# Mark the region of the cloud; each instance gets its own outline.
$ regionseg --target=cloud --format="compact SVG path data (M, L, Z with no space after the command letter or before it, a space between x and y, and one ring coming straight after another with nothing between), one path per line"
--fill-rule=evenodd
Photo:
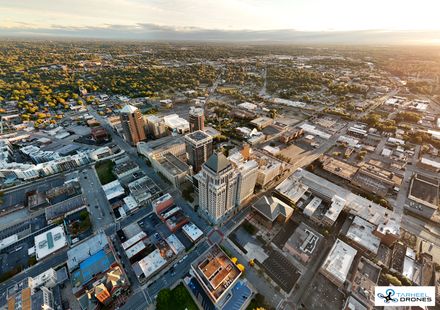
M79 27L56 25L48 27L40 27L36 25L19 23L21 24L4 25L0 24L0 36L7 37L57 37L80 38L105 39L146 40L185 41L221 41L244 42L280 42L304 44L420 44L440 41L440 31L425 31L421 30L403 31L369 30L349 31L298 31L291 29L267 30L237 30L207 29L195 27L180 27L147 23L139 23L132 25L109 24L101 26Z

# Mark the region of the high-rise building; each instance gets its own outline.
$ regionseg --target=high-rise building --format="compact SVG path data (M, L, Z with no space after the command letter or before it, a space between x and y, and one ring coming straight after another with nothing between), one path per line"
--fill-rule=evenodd
M141 113L138 108L131 105L126 105L120 112L120 116L123 133L125 140L131 144L135 146L138 142L146 140L146 136L144 126L144 121Z
M238 183L238 175L237 171L223 154L218 152L215 152L202 167L202 170L196 176L199 186L199 204L202 210L206 212L211 222L216 223L220 222L225 215L226 215L236 207Z
M208 159L211 156L213 147L212 146L212 137L206 133L200 130L190 133L185 136L186 151L188 155L188 160L189 164L193 166L193 172L199 172L202 166Z
M239 173L238 184L237 199L237 203L239 206L242 202L253 194L257 179L258 171L259 167L257 162L254 160L249 160L249 161L242 163L237 166L237 169Z
M204 112L203 108L191 107L190 109L189 116L190 132L193 132L199 130L204 130L204 121L205 119Z

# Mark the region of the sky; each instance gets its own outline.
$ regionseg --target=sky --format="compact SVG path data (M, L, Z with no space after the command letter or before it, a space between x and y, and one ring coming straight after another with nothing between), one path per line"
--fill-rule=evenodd
M379 38L387 40L394 34L401 40L422 40L440 41L440 2L436 0L371 0L367 1L355 0L0 0L0 35L7 36L23 35L50 36L74 36L114 38L163 39L203 39L203 35L213 40L242 38L248 36L253 40L297 38L299 34L303 38L324 37L358 36L362 40L361 36L366 34L371 38L379 34Z

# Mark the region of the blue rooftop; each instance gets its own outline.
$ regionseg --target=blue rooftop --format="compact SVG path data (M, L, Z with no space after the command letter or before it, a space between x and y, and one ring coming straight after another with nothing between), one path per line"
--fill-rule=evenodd
M247 284L241 281L238 281L234 286L229 293L230 294L229 299L226 303L222 309L225 310L239 310L248 299L252 296L252 292L251 290L247 285Z
M97 274L107 271L115 260L115 259L111 252L107 253L103 250L100 251L81 262L79 266L79 269L72 273L72 281L74 286L80 286L85 284L93 278Z

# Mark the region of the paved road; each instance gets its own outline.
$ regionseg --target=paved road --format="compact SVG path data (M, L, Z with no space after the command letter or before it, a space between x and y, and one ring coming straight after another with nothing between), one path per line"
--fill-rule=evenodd
M267 67L265 67L263 72L263 76L264 82L262 87L259 93L259 97L260 96L262 97L266 95L267 83Z
M83 169L82 172L78 172L78 178L83 190L83 194L86 198L91 216L93 227L95 231L99 229L104 228L114 223L114 219L111 213L111 207L102 188L101 184L94 168L90 166L89 168Z
M192 262L209 248L210 244L205 239L198 244L186 255L185 259L180 262L177 262L163 271L159 279L151 283L148 283L134 290L134 294L129 299L129 300L121 309L125 310L140 309L146 309L148 305L152 304L160 290L171 286L178 281L188 273Z

